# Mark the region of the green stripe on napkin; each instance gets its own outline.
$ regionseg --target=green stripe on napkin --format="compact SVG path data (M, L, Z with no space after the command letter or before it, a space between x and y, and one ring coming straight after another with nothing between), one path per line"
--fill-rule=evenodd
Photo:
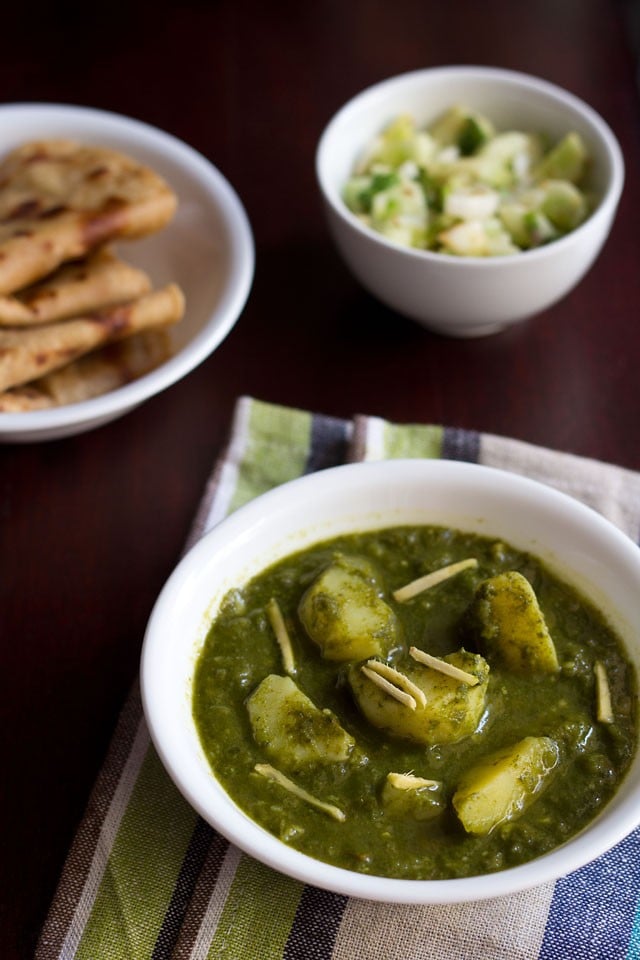
M442 427L436 426L412 425L395 425L385 422L383 437L384 446L383 453L383 458L388 459L413 458L439 458L442 454L442 446L444 431Z
M303 889L303 884L275 872L256 861L243 855L241 859L213 940L207 956L208 960L225 960L232 957L258 957L262 960L279 960L282 956Z
M239 472L234 496L231 501L230 512L259 495L303 473L310 447L312 416L308 413L253 401L249 406L248 422L246 426L246 442L243 453L242 468Z
M151 956L197 817L195 813L178 792L167 776L153 748L149 747L111 852L105 872L76 955L79 960L95 960L102 957L145 960Z

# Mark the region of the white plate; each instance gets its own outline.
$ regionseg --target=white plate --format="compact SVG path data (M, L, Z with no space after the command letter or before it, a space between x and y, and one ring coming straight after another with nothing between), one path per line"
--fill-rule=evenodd
M58 438L86 431L120 416L183 377L213 352L237 321L248 296L254 273L254 245L249 221L237 194L217 169L200 154L176 138L147 124L115 114L76 106L36 104L17 104L0 107L0 157L20 144L35 139L68 138L121 151L156 169L177 193L179 204L175 217L163 231L144 239L120 244L119 251L130 262L148 271L155 288L175 280L186 294L186 317L172 331L174 355L163 365L142 378L100 397L55 409L12 414L0 414L0 442L25 442Z

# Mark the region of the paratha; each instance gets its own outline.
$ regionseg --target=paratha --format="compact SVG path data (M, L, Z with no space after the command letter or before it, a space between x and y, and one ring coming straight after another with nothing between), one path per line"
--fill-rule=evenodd
M177 201L175 194L164 180L148 167L125 155L103 147L79 144L68 140L42 140L26 144L12 151L0 165L0 294L14 292L46 276L67 260L82 257L97 246L115 238L136 238L155 232L167 224L175 212Z
M34 328L0 330L0 392L39 378L106 343L127 337L146 329L164 328L180 321L184 311L184 297L177 284L170 284L163 288L144 295L138 299L91 314Z
M14 413L52 408L79 402L102 395L141 377L167 360L171 354L170 338L165 330L148 330L115 343L111 343L21 387L16 387L0 393L0 413Z
M131 300L149 291L151 287L149 277L142 271L127 264L107 249L101 248L86 258L63 265L47 278L12 295L0 296L0 326L29 326L82 315L117 303Z

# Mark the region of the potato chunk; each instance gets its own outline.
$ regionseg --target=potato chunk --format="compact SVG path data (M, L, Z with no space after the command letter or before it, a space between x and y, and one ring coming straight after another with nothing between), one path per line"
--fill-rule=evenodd
M465 830L473 834L487 834L499 824L518 818L536 798L547 783L550 775L558 763L559 753L557 743L548 737L527 737L514 745L499 751L486 758L470 769L462 778L453 797L453 806Z
M443 657L445 662L452 664L477 677L480 682L474 686L414 662L402 665L401 671L415 685L423 691L425 702L416 704L414 709L385 692L363 672L360 664L350 667L348 678L357 704L368 721L374 726L392 735L427 745L456 742L473 733L478 725L484 709L489 672L488 663L479 655L462 650Z
M517 571L509 571L487 579L480 584L468 611L467 622L472 631L478 635L489 657L495 655L513 672L524 675L530 673L556 673L560 669L555 647L533 589L527 579Z
M354 739L344 730L331 710L318 708L297 686L291 678L272 674L265 678L246 701L254 737L257 743L274 759L281 765L293 769L317 763L336 763L346 761L355 745Z
M299 607L299 616L309 636L320 648L324 658L334 661L346 661L384 655L395 641L397 625L394 613L381 597L372 570L368 564L356 558L339 557L321 572L302 597Z

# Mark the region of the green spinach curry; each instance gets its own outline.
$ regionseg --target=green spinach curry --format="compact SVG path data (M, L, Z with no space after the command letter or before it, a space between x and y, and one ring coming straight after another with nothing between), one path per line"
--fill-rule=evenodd
M521 864L554 848L583 828L612 796L632 759L637 736L635 675L619 641L601 613L535 558L499 541L440 527L391 528L337 538L292 555L226 596L197 662L192 707L201 742L216 776L236 803L253 819L288 844L316 858L352 870L395 878L438 879L478 875Z

